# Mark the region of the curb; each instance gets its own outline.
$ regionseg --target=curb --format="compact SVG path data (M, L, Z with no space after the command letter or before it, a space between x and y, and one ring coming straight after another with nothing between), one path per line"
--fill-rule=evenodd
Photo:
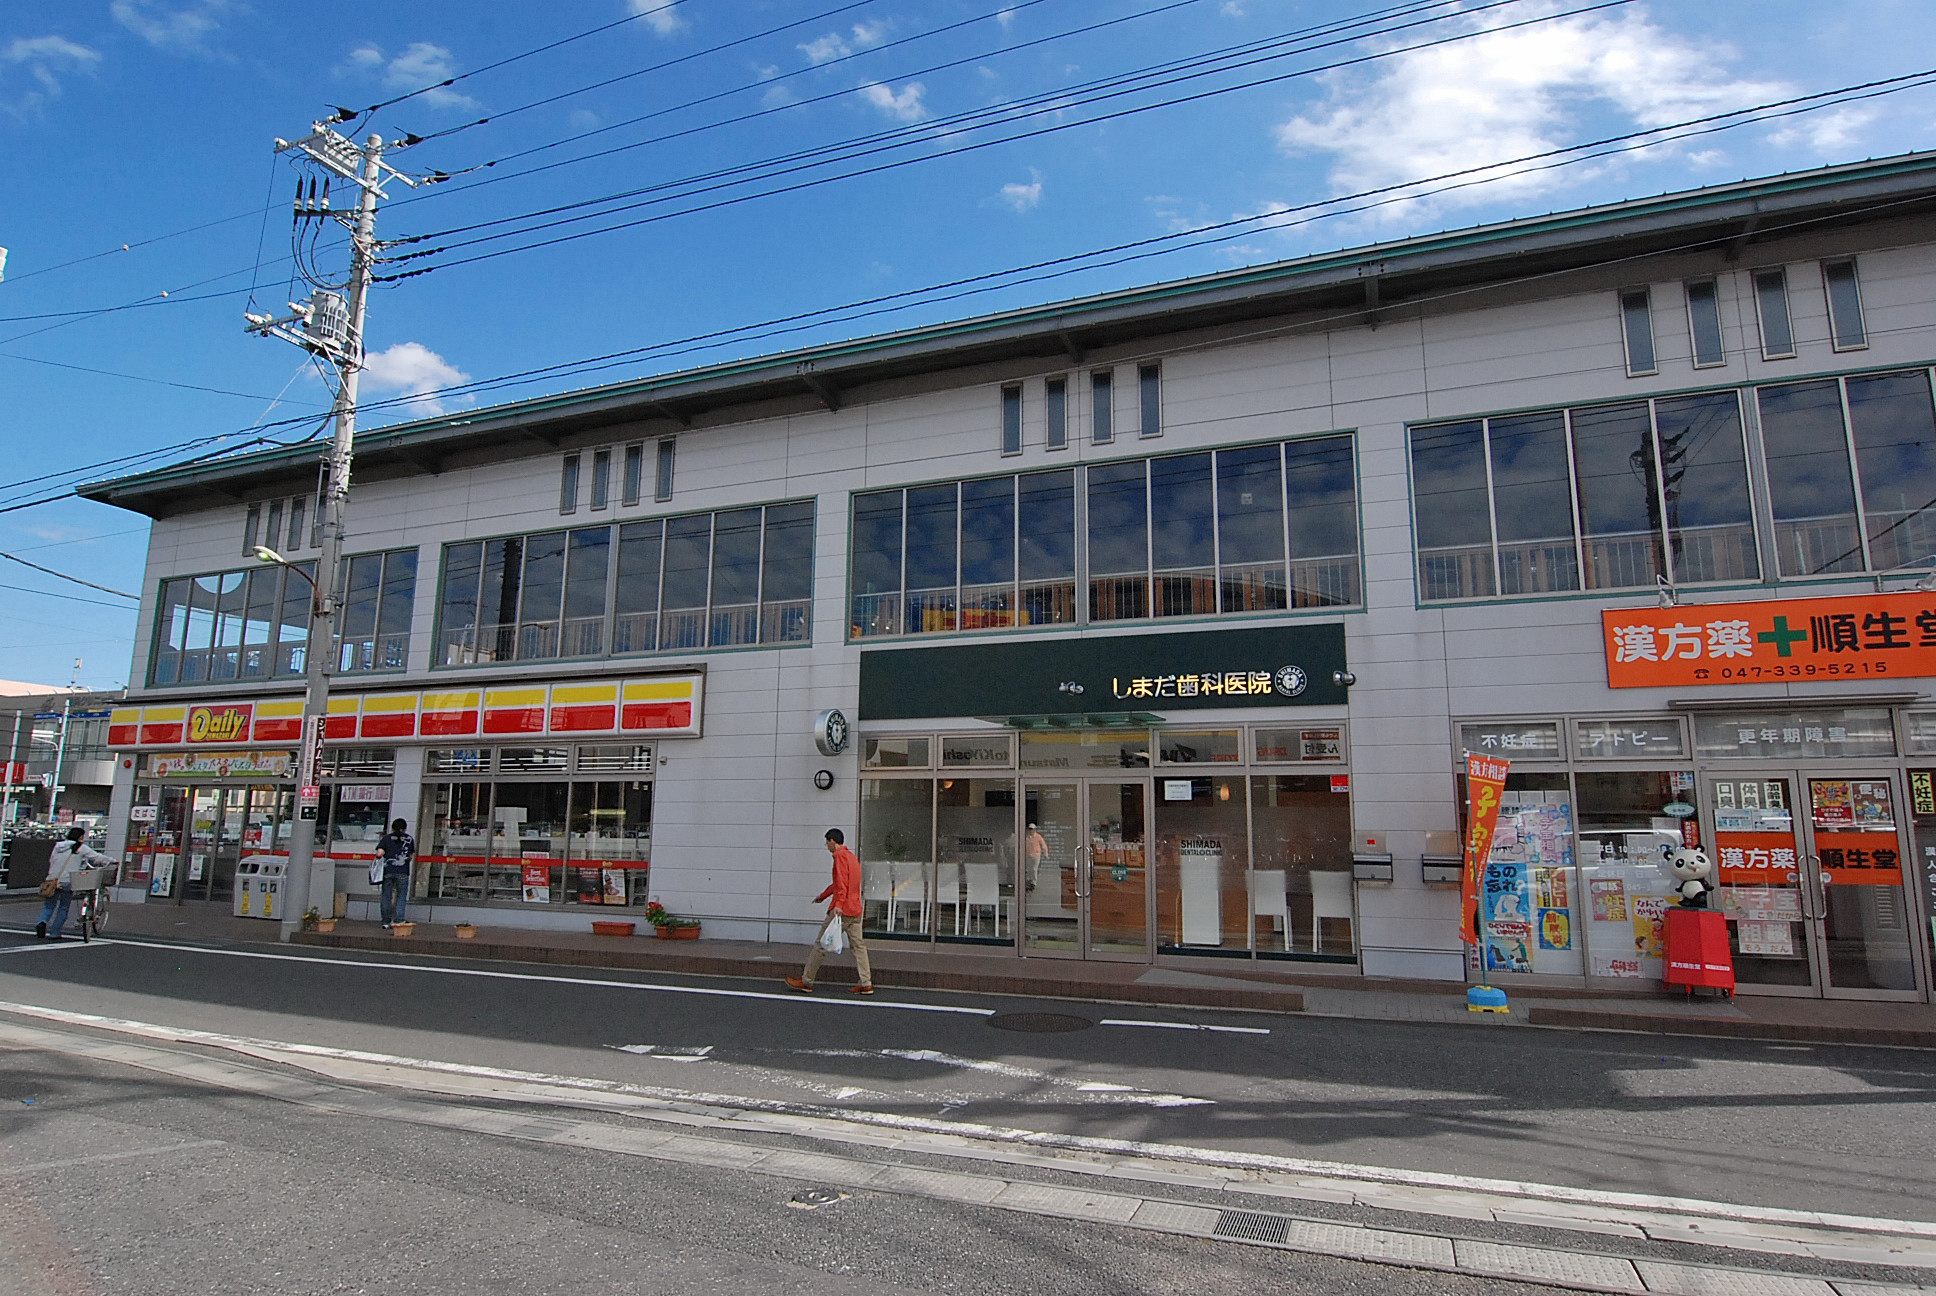
M291 935L291 944L384 953L406 953L480 961L496 961L730 977L778 981L791 967L778 961L702 955L659 956L643 951L551 947L413 936L405 939L360 934L299 932ZM963 991L1009 996L1150 1003L1186 1007L1234 1009L1280 1013L1304 1012L1304 995L1296 990L1258 990L1094 981L1052 981L1012 975L882 969L876 983L885 988ZM853 980L850 969L827 968L819 979L827 984L844 984Z
M1695 1018L1649 1013L1532 1006L1525 1011L1530 1025L1617 1030L1657 1034L1936 1049L1936 1031L1906 1028L1839 1026L1702 1017Z

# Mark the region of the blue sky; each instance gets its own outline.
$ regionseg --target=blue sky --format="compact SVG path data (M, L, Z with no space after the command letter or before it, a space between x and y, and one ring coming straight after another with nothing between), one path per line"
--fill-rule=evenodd
M375 293L369 322L368 425L804 344L1512 216L1927 147L1936 142L1936 91L1919 88L1544 171L1503 165L1450 192L1398 191L1381 207L1348 202L1313 221L1307 203L1523 158L1558 147L1936 67L1936 8L1922 0L1709 0L1705 3L1491 0L1399 5L1282 0L561 0L542 6L427 0L347 0L301 11L267 0L13 0L0 12L0 242L10 250L0 294L0 505L53 495L105 462L204 437L302 436L328 396L295 349L241 332L245 304L280 309L289 296L293 170L271 151L337 105L358 109L459 76L358 122L359 133L435 136L394 156L400 168L455 178L414 192L394 185L378 233L446 250L395 268L435 268ZM65 682L78 655L84 684L126 683L134 619L125 602L0 559L0 678ZM145 520L71 499L0 514L0 550L123 592L141 583ZM750 325L1168 234L1163 253L943 300L918 294L864 317L817 319L783 333ZM450 396L442 388L629 349L663 347L606 367ZM539 219L445 232L667 184L531 234ZM1256 43L1242 62L1185 81L1150 70ZM865 138L869 152L830 162L820 150ZM1143 73L1110 98L1087 87ZM316 258L331 273L345 260L327 241ZM526 57L514 57L608 24L608 30ZM739 329L707 347L664 344ZM1203 226L1290 212L1204 234Z

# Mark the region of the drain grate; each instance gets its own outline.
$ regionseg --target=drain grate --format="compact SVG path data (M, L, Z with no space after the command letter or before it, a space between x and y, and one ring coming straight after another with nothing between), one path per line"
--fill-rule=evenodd
M996 1029L1027 1033L1065 1033L1091 1029L1096 1023L1090 1019L1068 1014L1026 1012L994 1014L986 1019L986 1024Z
M1286 1217L1239 1210L1223 1210L1220 1214L1212 1234L1213 1237L1274 1244L1283 1244L1287 1236L1289 1221Z

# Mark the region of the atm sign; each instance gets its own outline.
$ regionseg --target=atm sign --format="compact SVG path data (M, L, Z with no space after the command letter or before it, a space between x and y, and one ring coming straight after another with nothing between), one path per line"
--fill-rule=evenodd
M189 743L232 743L248 741L253 708L253 704L229 704L217 706L192 706L187 713L186 738Z

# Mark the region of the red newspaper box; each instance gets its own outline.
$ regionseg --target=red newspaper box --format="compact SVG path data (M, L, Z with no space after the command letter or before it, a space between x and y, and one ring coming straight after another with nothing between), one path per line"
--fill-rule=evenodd
M1731 996L1735 987L1735 977L1724 915L1718 911L1675 906L1667 909L1665 941L1665 984L1685 986L1690 997L1695 986L1714 987Z

